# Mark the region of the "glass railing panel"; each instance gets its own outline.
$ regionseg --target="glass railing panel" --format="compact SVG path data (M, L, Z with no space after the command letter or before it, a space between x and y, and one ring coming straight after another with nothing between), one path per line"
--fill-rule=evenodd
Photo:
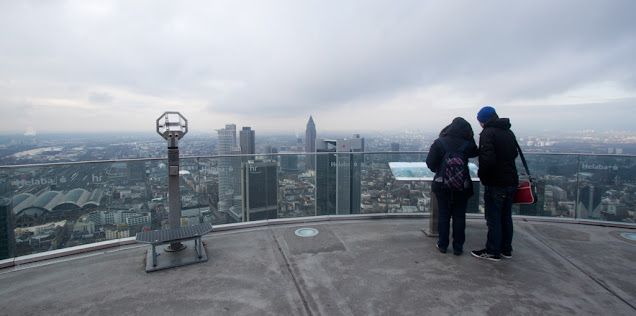
M0 197L7 198L11 199L12 195L10 182L11 176L11 170L9 169L4 169L0 170Z
M16 256L58 249L81 244L105 240L103 232L97 231L95 225L88 222L89 214L99 209L109 197L109 190L103 186L108 167L103 164L82 164L80 165L56 165L40 167L28 167L11 169L11 184L13 211L15 215L14 223L16 242Z
M360 200L361 202L360 213L364 214L385 213L389 210L388 204L390 203L388 193L395 180L392 174L388 162L399 161L403 160L398 153L389 155L387 154L364 154L364 162L361 169L360 189L361 195Z
M242 185L241 178L243 157L219 157L218 160L218 164L217 168L218 172L218 200L217 209L225 215L226 223L235 223L244 221L244 216L242 202Z
M403 153L392 152L388 153L358 154L364 156L362 167L360 180L361 184L361 196L360 200L361 204L361 213L405 213L430 212L430 181L414 180L397 180L390 167L389 163L394 162L425 162L426 158L426 154L409 154Z
M88 165L101 173L91 175L94 186L98 187L105 191L105 196L99 206L90 214L88 221L93 222L100 236L103 234L104 240L109 240L135 236L138 232L161 228L160 216L157 216L153 200L154 193L149 170L153 164L147 160L128 161L105 163L96 163ZM75 239L79 240L75 244L87 243L91 240Z
M160 228L160 222L153 222L152 189L149 185L151 181L148 170L151 162L143 160L132 161L59 165L13 168L2 171L11 173L10 188L15 219L16 252L17 256L133 236L143 230Z
M337 153L322 153L315 156L315 195L316 215L320 216L327 215L341 215L360 214L360 199L362 160L363 156L359 154Z
M199 221L202 223L210 223L214 225L224 224L226 223L225 214L219 212L218 208L219 198L218 194L219 188L218 159L208 158L200 158L196 160L198 177L196 180L196 191L199 203Z
M179 162L180 163L179 174L179 187L181 215L180 226L188 226L197 225L202 223L202 214L209 210L209 208L205 198L200 195L201 190L200 181L200 166L197 158L181 158Z
M248 221L271 220L279 218L279 178L280 174L279 159L279 155L272 155L238 157L238 160L231 162L239 167L237 174L239 178L237 183L238 187L236 189L237 194L234 203L236 211L230 209L231 216L236 216L236 221ZM234 213L239 213L237 217Z
M201 223L212 223L213 225L226 224L226 214L218 210L219 196L219 174L218 165L219 159L209 158L200 158L197 160L199 177L197 180L197 192L199 204L201 209L200 218Z
M292 218L314 216L316 215L316 172L315 167L316 155L281 155L278 157L280 166L278 177L278 218ZM309 169L308 166L314 166Z
M574 218L576 206L577 184L577 175L578 155L544 155L526 154L525 157L532 177L536 185L537 193L537 202L529 205L513 205L513 215L543 216L548 217L561 217ZM520 183L527 180L525 169L520 158L516 160Z
M276 155L192 158L180 158L181 226L208 222L214 225L270 219L307 217L319 215L431 212L430 180L397 180L390 167L390 162L425 162L427 153L333 153L312 155ZM23 255L118 238L131 237L142 230L169 228L168 161L163 159L15 167L0 169L0 197L10 197L14 215L15 255ZM537 185L538 202L532 205L514 206L513 214L522 215L575 218L623 222L634 222L634 185L636 178L636 157L528 154L526 158ZM467 212L483 213L483 187L474 175L475 194L469 201ZM309 156L313 157L314 168L306 168ZM525 170L518 158L519 173Z
M168 219L169 219L168 183L168 160L152 160L147 162L146 166L147 170L148 192L148 207L151 214L151 229L153 230L165 228L169 227Z
M139 232L149 230L158 229L162 227L157 216L153 218L154 206L152 199L154 194L150 182L148 170L151 164L150 161L144 160L137 161L129 161L112 163L112 168L120 172L124 169L126 174L125 180L122 181L121 174L117 174L119 180L113 179L108 179L106 186L116 186L119 193L119 197L115 194L119 199L106 205L107 210L116 211L116 220L119 216L118 234L113 230L107 239L113 239L125 237L127 231L132 238Z
M636 201L635 195L636 167L636 157L604 156L580 156L579 177L577 213L577 218L584 219L634 223L636 219L633 206Z
M15 235L13 227L14 217L10 180L10 170L0 170L0 260L15 257Z

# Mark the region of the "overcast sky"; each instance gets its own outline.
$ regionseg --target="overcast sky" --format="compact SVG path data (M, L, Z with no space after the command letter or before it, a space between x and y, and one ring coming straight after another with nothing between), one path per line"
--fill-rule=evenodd
M166 111L178 111L188 119L190 131L207 133L231 123L261 131L284 130L302 133L311 114L318 130L385 130L414 129L439 130L457 116L464 116L478 132L477 111L484 105L494 106L501 117L510 117L513 128L558 131L597 129L636 130L636 0L563 1L431 1L419 0L225 1L22 1L0 0L0 132L36 133L58 131L154 131L156 119Z

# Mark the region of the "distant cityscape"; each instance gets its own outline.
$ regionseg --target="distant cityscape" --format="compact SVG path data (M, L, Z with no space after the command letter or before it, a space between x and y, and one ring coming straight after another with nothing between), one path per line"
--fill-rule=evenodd
M405 212L430 212L431 202L429 182L396 180L389 167L389 162L423 162L436 134L411 131L376 134L321 132L319 123L309 117L304 135L284 134L261 134L255 129L228 124L209 134L189 133L180 142L181 226L205 223L220 224L305 216ZM138 135L80 134L4 135L0 142L0 183L0 196L11 203L0 203L1 242L0 259L101 241L134 236L137 232L168 227L167 153L166 142L160 135L147 133ZM636 156L636 137L620 132L587 132L558 136L517 135L538 185L539 201L532 205L515 206L515 214L537 216L574 217L588 219L634 222L636 205ZM469 212L482 213L481 193L470 200ZM477 193L481 190L478 179L474 179Z
M92 161L143 158L167 158L164 140L154 132L126 134L108 133L48 133L31 135L15 134L1 134L0 143L0 166L60 162ZM523 149L530 153L570 153L593 154L615 154L636 155L636 133L620 131L582 131L559 135L526 135L517 133L517 137ZM396 151L392 144L399 144L399 151L428 151L430 144L437 138L437 133L425 132L413 130L405 130L400 132L364 133L366 141L365 151L374 152ZM275 148L281 152L304 152L306 140L304 135L294 135L294 133L268 132L255 136L255 153L265 153L268 148ZM219 155L217 131L205 133L192 131L180 141L181 157ZM355 133L326 131L319 133L318 138L334 139L349 137ZM301 150L297 149L300 138ZM477 141L479 130L475 129Z

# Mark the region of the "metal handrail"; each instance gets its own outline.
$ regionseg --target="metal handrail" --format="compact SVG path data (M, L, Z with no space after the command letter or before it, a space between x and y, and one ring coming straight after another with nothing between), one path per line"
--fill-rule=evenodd
M223 155L186 156L182 156L181 159L209 159L226 158L249 157L276 156L295 156L318 155L327 155L331 154L346 155L356 155L360 154L381 155L410 154L428 154L428 151L376 151L369 152L325 152L303 153L271 153L249 154ZM7 169L14 169L32 167L46 167L72 165L78 165L102 163L116 163L140 161L154 161L167 160L167 157L143 158L118 159L71 162L39 163L33 164L9 165L4 165L0 166L0 170ZM527 156L591 156L625 158L636 158L636 155L620 154L564 153L523 153Z

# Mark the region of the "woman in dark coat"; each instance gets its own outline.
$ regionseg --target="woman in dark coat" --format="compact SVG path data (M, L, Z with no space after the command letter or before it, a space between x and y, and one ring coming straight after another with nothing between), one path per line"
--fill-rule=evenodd
M468 169L467 159L478 155L478 148L474 139L474 134L471 125L463 118L457 116L452 122L441 131L438 139L432 143L426 162L429 169L436 173L432 186L432 191L437 198L438 209L439 213L438 224L439 239L436 245L440 252L446 253L449 243L449 234L451 217L453 222L453 251L455 255L461 255L463 251L463 246L465 239L465 216L468 199L474 194L472 181L467 168L466 172L468 179L467 187L459 189L454 189L444 188L442 182L442 166L447 150L453 152L458 151L464 146L463 155L465 159L465 165Z

